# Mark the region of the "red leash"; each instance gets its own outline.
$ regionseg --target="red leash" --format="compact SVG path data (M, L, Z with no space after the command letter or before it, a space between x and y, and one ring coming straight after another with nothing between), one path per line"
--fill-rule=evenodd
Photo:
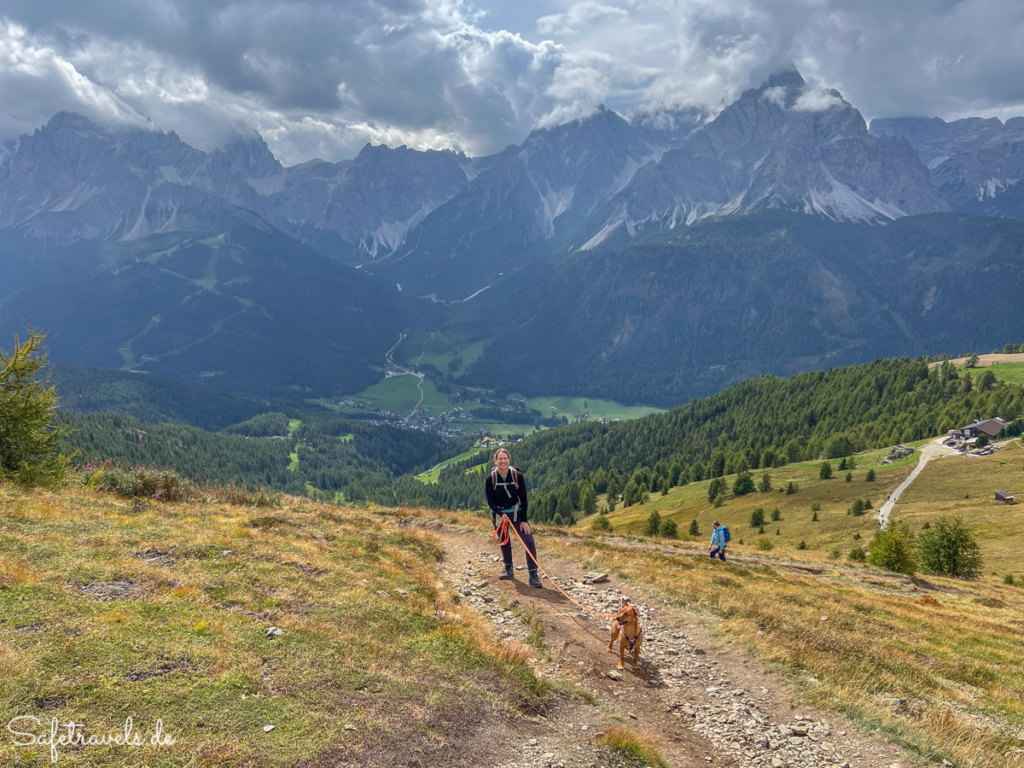
M587 612L600 617L609 618L617 618L619 614L607 614L595 611L580 603L562 589L542 567L529 549L516 528L511 525L508 516L503 516L501 524L492 532L492 541L496 541L500 547L510 543L509 528L515 534L522 544L527 555L557 590L571 602Z

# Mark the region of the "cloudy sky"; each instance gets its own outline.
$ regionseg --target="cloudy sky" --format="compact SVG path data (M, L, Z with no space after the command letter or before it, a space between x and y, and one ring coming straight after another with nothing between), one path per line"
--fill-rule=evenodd
M522 140L532 127L571 119L603 103L620 112L660 105L700 105L715 109L791 61L807 78L838 89L869 118L918 114L951 118L972 115L1008 117L1024 113L1024 2L1016 0L688 0L85 0L2 0L0 10L0 142L32 130L60 110L76 110L106 124L148 120L202 149L211 149L245 126L258 129L286 165L317 157L334 161L352 156L366 141L424 148L454 147L478 156Z

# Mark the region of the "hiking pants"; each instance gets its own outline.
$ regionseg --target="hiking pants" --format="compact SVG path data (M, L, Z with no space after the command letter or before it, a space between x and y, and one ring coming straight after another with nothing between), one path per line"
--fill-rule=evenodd
M505 513L509 516L510 527L514 527L525 543L529 551L533 555L533 559L527 556L527 568L530 573L537 573L535 542L531 533L525 533L521 528L522 522L516 521L510 509ZM510 542L500 547L505 567L511 569L513 565L512 550L512 543L517 540L515 534L510 532ZM501 524L501 514L492 517L492 522L496 528Z
M715 547L710 551L709 555L713 560L717 555L722 562L726 560L724 547Z

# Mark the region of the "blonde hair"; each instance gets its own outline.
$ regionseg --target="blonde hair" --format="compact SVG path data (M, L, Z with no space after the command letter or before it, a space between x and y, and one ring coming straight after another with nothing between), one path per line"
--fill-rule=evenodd
M497 459L498 454L504 452L508 457L511 465L511 456L509 451L503 447L499 447L494 453L492 459L495 464Z

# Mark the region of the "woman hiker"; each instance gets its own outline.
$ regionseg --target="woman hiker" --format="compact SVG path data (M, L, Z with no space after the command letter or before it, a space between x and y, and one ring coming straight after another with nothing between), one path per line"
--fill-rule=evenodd
M527 493L525 479L521 471L516 467L512 467L509 452L500 447L494 454L494 465L485 482L486 497L495 530L505 519L519 534L531 554L527 556L527 564L529 575L528 585L535 588L543 588L537 573L536 550L530 526L527 520ZM511 540L515 535L509 531L509 540L500 547L505 568L498 578L502 580L510 580L514 578Z

